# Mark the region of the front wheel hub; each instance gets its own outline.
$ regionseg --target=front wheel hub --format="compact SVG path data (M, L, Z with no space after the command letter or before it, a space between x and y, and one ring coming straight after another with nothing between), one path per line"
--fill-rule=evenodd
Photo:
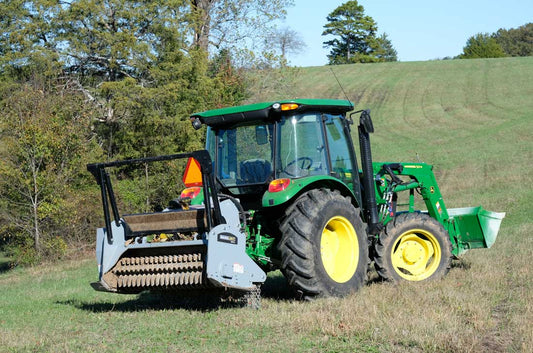
M392 249L391 257L393 266L398 275L408 280L415 281L423 280L430 277L437 269L439 265L441 257L441 250L437 239L432 233L421 229L414 229L406 232L398 237Z
M401 255L402 259L405 263L412 264L416 263L418 261L422 260L424 254L424 250L422 246L418 242L412 241L407 241L399 248Z

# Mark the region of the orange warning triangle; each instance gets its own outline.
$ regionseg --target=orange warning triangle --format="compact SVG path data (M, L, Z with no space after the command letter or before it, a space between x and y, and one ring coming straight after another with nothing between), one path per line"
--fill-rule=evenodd
M202 175L199 162L192 157L191 156L188 160L184 174L183 181L186 187L202 186Z

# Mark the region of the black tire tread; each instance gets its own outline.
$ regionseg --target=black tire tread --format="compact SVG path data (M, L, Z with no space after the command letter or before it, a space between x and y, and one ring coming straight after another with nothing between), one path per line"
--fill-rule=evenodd
M282 256L281 270L293 288L302 299L309 299L319 296L335 295L334 291L321 281L316 271L314 260L314 253L319 245L313 244L313 234L317 232L316 218L328 202L334 202L340 204L347 209L353 206L349 197L343 197L338 190L318 189L313 189L301 195L286 211L280 226L282 237L278 247ZM356 271L357 276L361 276L359 287L366 281L367 273L365 265L364 271ZM360 256L365 256L368 266L368 248L360 249ZM355 213L359 214L359 209L355 209ZM357 234L366 238L366 234Z

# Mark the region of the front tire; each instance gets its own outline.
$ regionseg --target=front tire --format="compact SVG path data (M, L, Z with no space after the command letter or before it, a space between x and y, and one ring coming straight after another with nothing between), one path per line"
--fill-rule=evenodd
M448 234L440 223L428 215L420 213L407 213L399 215L389 222L386 227L381 233L375 245L374 257L375 267L381 278L388 281L397 282L405 280L410 281L418 281L440 279L449 271L451 263L451 244Z
M354 207L348 197L343 197L339 192L325 189L316 189L302 194L286 211L280 229L282 233L282 238L279 245L282 259L281 269L287 279L289 284L302 298L307 299L319 296L344 296L359 289L366 280L368 260L368 251L367 234L359 213L359 209Z

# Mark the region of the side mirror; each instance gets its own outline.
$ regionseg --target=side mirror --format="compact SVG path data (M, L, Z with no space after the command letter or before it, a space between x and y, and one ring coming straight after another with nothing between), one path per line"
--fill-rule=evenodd
M259 145L263 145L268 143L268 132L266 126L263 125L259 125L255 127L255 133L256 143Z
M373 123L370 114L370 110L363 110L360 117L360 128L361 126L365 133L373 133L374 131Z

